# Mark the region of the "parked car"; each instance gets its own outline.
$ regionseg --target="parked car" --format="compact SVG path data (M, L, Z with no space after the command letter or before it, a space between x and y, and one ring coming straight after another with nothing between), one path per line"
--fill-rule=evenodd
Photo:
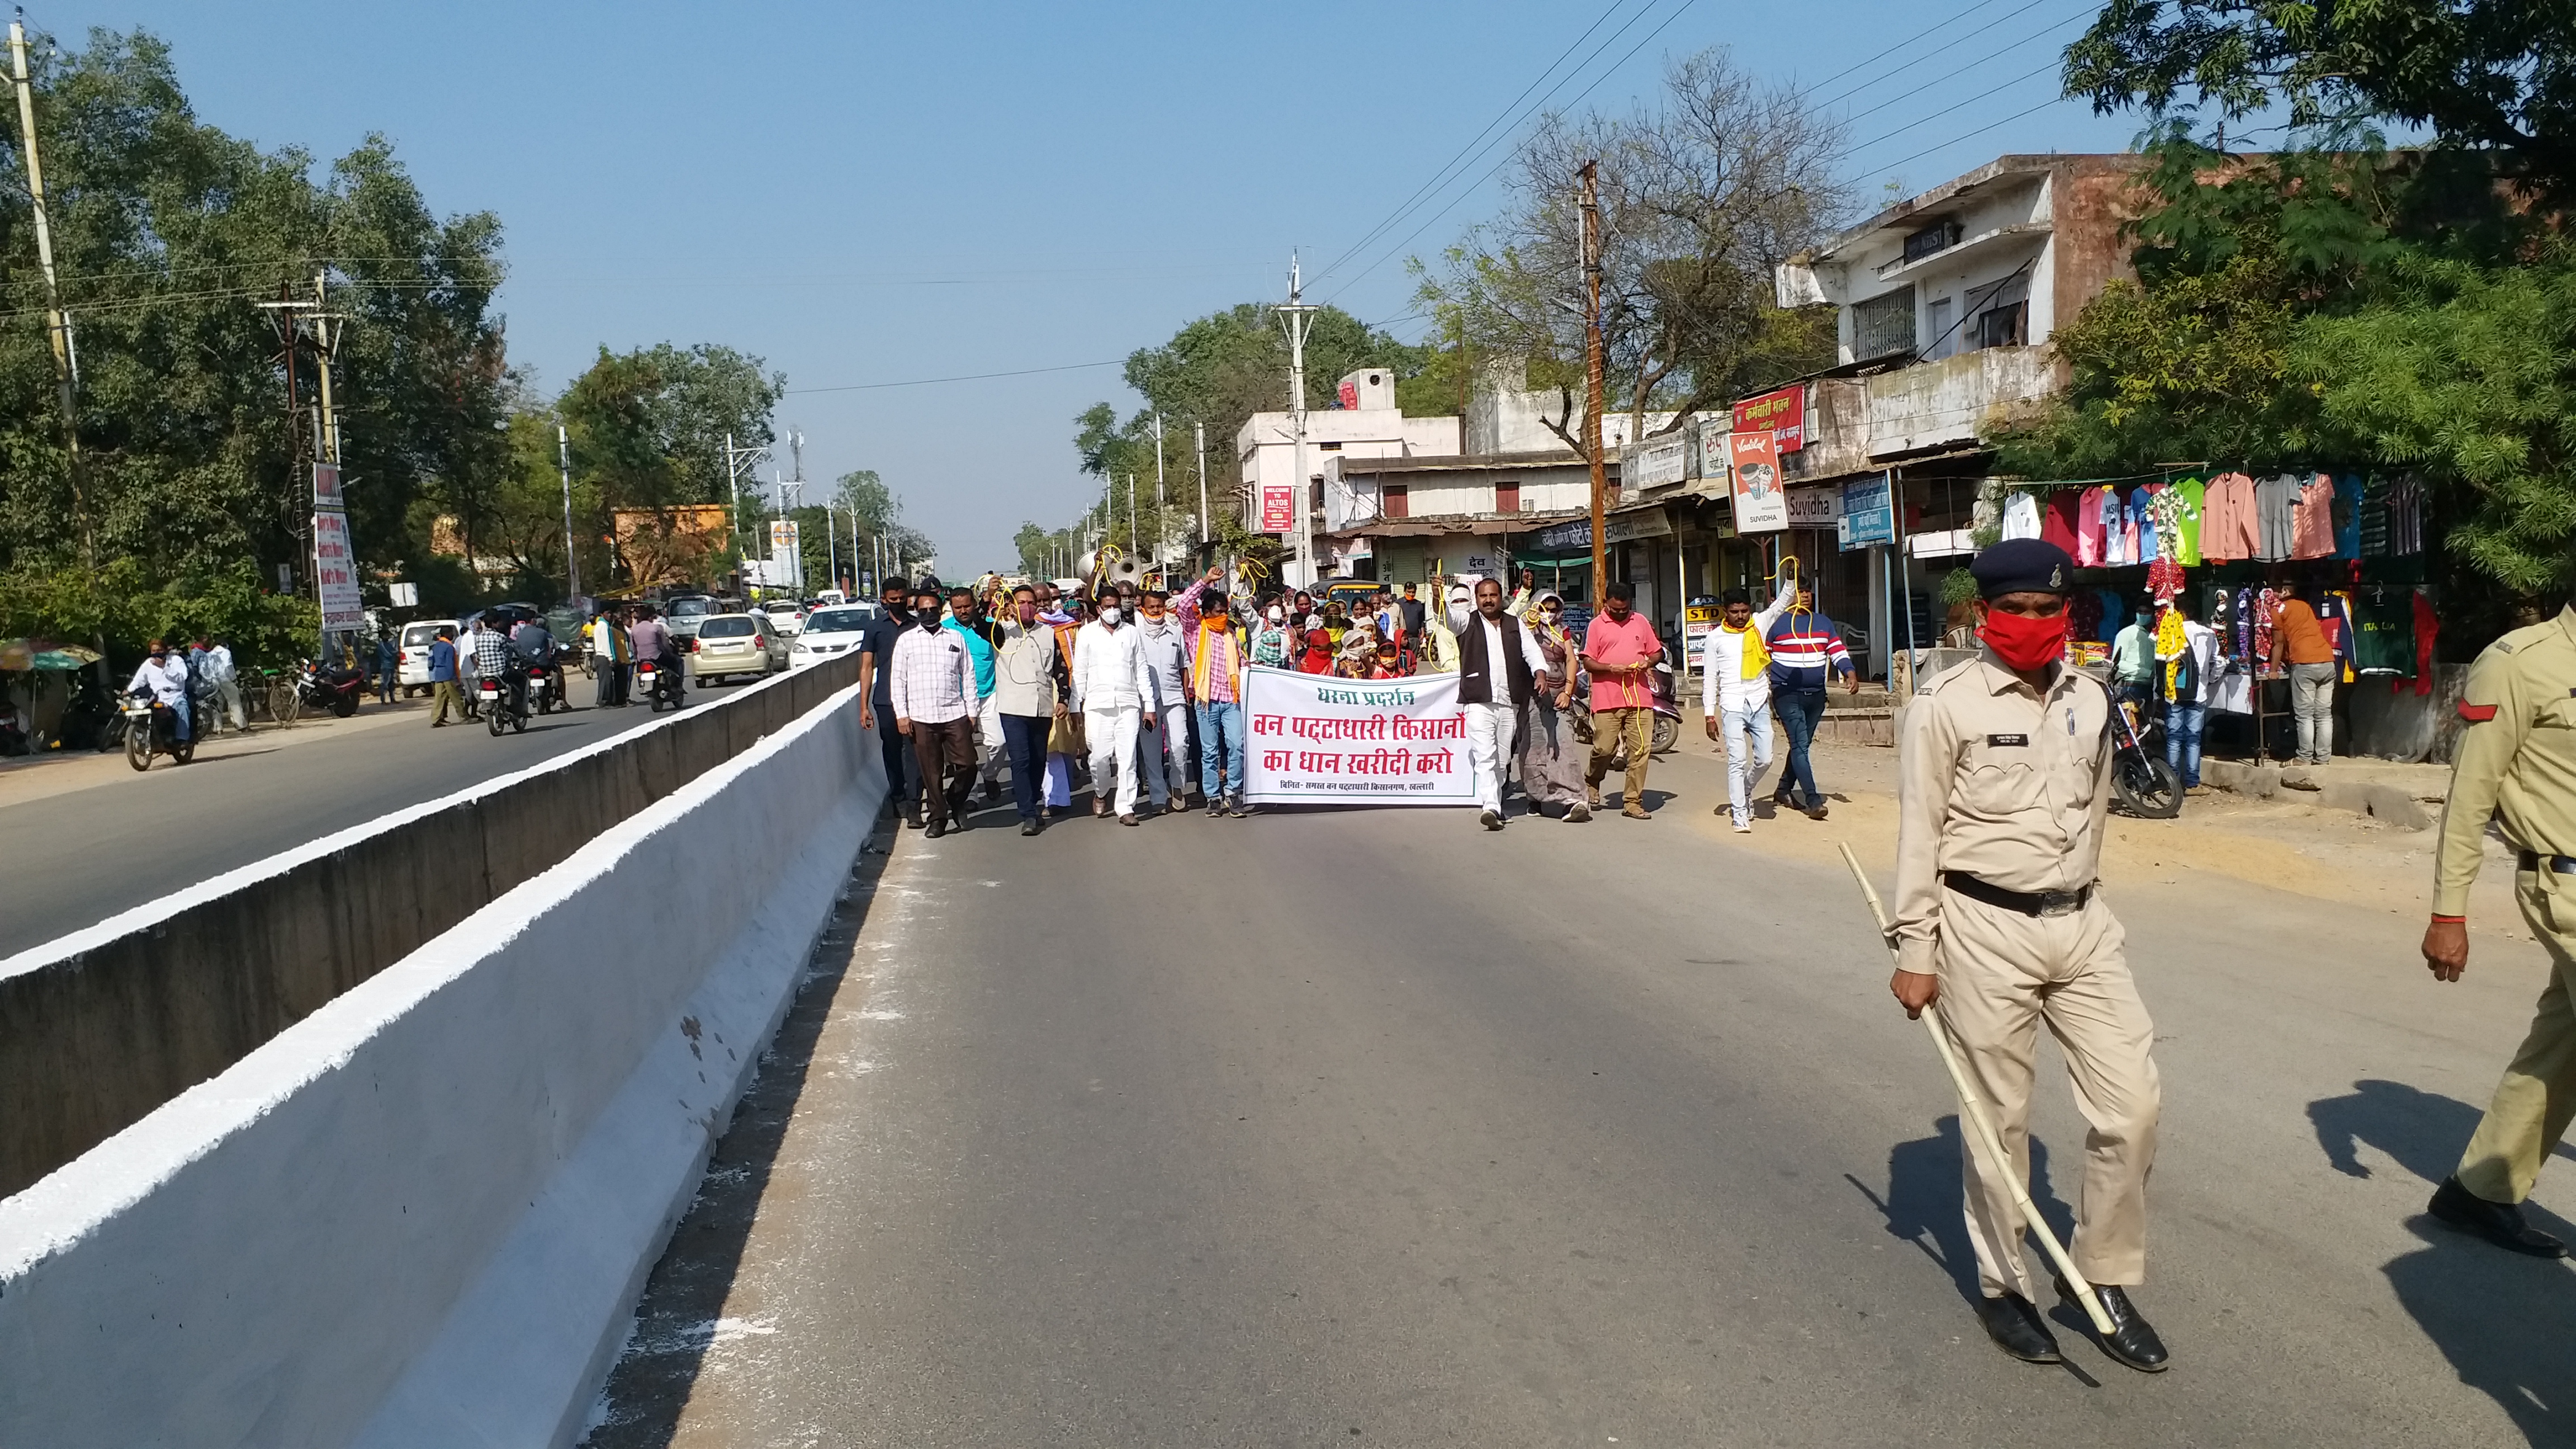
M783 600L773 604L764 604L751 611L766 617L777 632L791 639L801 632L804 626L804 611L799 607Z
M721 612L713 598L705 595L681 595L667 600L662 611L666 625L676 639L685 640L694 638L704 620Z
M688 677L701 681L718 678L746 676L758 677L786 668L789 656L787 639L776 632L764 615L751 612L705 616L701 621L684 661Z
M407 694L426 692L430 686L430 651L440 628L452 630L461 639L464 625L459 620L418 620L401 626L398 642L397 683Z
M789 656L789 667L801 667L856 648L864 641L865 631L882 613L876 605L843 605L818 608L806 619L804 628L792 641Z

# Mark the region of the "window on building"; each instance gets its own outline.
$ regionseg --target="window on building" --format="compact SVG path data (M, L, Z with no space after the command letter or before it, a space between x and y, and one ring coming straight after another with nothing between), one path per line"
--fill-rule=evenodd
M1914 289L1910 284L1853 305L1855 360L1866 361L1894 354L1912 352L1916 346Z
M1382 516L1389 519L1401 519L1409 516L1409 486L1402 484L1387 484L1381 488Z
M1938 253L1956 244L1961 233L1957 221L1944 220L1907 235L1903 248L1903 261L1910 263Z
M1986 309L1975 318L1974 348L2027 345L2027 301Z
M1495 486L1495 512L1505 514L1516 514L1522 510L1519 482L1499 482Z
M1321 451L1330 452L1336 452L1342 450L1343 444L1339 441L1321 441L1316 445Z

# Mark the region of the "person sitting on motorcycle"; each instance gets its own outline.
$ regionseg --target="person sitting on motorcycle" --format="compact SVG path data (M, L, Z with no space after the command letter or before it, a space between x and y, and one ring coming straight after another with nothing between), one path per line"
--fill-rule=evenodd
M510 634L511 655L518 667L511 671L514 708L523 715L527 712L527 681L530 668L542 668L551 672L555 665L555 647L550 632L541 617L532 615L518 624Z
M493 627L489 617L477 621L474 645L475 673L478 679L502 680L509 699L524 712L524 677L510 667L512 652L507 633Z
M173 743L185 743L191 738L188 708L188 673L184 661L172 655L163 640L155 638L147 644L147 659L140 665L128 687L128 694L150 698L157 709L166 707L171 717Z
M655 664L655 689L669 689L675 697L683 685L670 632L651 604L637 605L639 618L628 629L633 662L639 665L648 661Z

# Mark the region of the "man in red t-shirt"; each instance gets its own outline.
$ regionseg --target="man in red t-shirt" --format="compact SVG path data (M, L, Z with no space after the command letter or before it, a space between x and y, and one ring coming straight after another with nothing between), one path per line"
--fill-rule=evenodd
M1652 623L1634 611L1632 586L1623 581L1611 581L1604 588L1603 611L1587 627L1581 657L1591 676L1592 751L1586 775L1588 807L1602 808L1599 788L1614 756L1624 744L1627 757L1622 814L1631 819L1649 819L1643 801L1652 729L1652 668L1663 652Z

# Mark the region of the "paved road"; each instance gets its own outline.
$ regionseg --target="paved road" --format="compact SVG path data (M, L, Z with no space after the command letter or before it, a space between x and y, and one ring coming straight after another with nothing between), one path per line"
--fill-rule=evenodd
M524 733L493 739L483 726L431 730L425 710L415 705L380 717L371 704L355 718L214 742L184 769L159 760L142 776L116 760L46 761L0 781L0 802L17 792L41 797L0 805L0 841L9 841L6 892L0 894L0 959L198 881L405 806L436 798L648 722L647 708L599 711L583 707L533 720ZM98 782L70 792L51 793L44 773L69 771ZM727 697L727 686L690 694L692 709ZM569 690L575 701L587 701L591 684L575 676Z
M1974 1271L1960 1225L1956 1110L1930 1048L1885 998L1886 961L1837 868L1738 844L1706 816L1717 772L1699 761L1662 771L1688 798L1649 822L1523 823L1489 838L1460 812L1385 810L1059 826L1032 842L998 825L935 843L909 833L855 897L654 1282L591 1445L2302 1445L2576 1443L2576 1271L2503 1255L2427 1225L2422 1202L2455 1157L2540 984L2535 948L2490 943L2461 988L2434 989L2405 949L2411 901L2395 916L2198 875L2117 895L2158 1035L2168 1101L2144 1307L2177 1353L2173 1372L2148 1378L2101 1357L2060 1314L2072 1368L2022 1367L1988 1347L1967 1309ZM2071 1190L2082 1133L2051 1067L2037 1129L2060 1191ZM2576 1207L2576 1165L2545 1176L2539 1204ZM1886 879L1887 841L1861 842Z

